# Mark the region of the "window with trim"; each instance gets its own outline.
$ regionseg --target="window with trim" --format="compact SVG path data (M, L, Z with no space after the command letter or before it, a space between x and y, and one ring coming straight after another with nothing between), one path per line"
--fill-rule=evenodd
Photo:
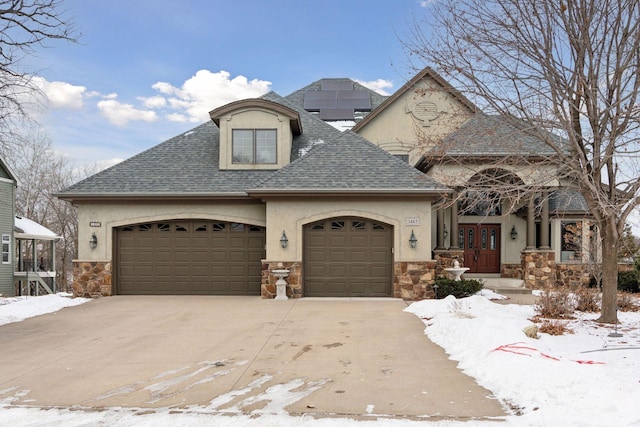
M273 164L277 163L277 133L275 129L233 129L232 134L232 162L236 164Z
M561 221L561 261L582 261L582 231L583 225L582 221Z
M11 261L10 254L11 248L10 250L11 237L10 235L4 234L2 236L2 252L1 250L2 262L4 264L9 264Z

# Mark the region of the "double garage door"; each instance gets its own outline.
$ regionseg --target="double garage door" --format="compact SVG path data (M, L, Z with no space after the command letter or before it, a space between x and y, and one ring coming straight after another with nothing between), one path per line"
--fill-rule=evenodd
M138 224L116 229L116 293L121 294L189 294L230 295L260 295L261 275L261 261L264 257L265 228L252 225L213 221L185 220Z
M115 281L117 294L260 295L262 260L265 256L265 228L257 226L217 221L183 220L130 225L116 229L116 272ZM341 217L324 220L306 225L303 231L303 287L305 296L340 297L392 296L393 248L393 226L361 218Z

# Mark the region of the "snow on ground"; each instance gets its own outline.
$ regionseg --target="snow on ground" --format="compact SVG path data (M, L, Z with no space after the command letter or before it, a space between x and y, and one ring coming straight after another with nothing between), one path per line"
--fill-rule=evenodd
M35 297L27 296L4 298L0 298L0 325L21 321L27 318L49 313L55 312L65 307L74 306L90 301L90 299L82 298L71 298L72 294L62 293Z
M43 409L11 406L12 398L0 400L0 425L27 426L63 425L68 426L195 426L208 425L238 427L274 426L282 427L375 426L406 427L429 426L640 426L638 403L640 396L640 313L619 313L621 337L610 337L614 327L596 323L597 314L576 313L575 319L566 323L575 333L561 336L540 335L539 339L529 338L522 332L535 314L532 306L502 305L488 301L501 296L483 291L483 295L461 299L427 300L411 304L406 310L421 318L425 324L425 335L443 348L465 373L475 378L477 382L493 392L511 415L494 421L440 421L375 418L357 420L338 418L313 419L309 416L295 417L287 415L284 409L291 401L296 387L284 385L270 389L268 411L248 414L215 412L201 407L173 408L150 410L143 408L111 408L97 411L61 408ZM36 297L0 299L0 325L89 301L85 299L70 299L67 294Z

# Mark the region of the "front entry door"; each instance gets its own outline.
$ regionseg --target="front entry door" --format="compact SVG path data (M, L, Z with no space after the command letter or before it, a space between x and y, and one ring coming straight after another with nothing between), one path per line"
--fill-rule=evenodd
M469 273L500 273L500 232L501 226L498 224L459 224L459 244L464 250L464 266L470 268Z

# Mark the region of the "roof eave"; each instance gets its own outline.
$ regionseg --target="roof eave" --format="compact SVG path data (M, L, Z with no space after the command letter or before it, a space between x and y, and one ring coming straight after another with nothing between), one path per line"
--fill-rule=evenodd
M141 199L148 200L184 200L191 199L195 200L208 199L245 199L250 198L246 192L233 192L213 193L209 192L197 193L153 192L142 192L120 193L105 192L103 193L57 193L53 195L62 200L72 201L79 200L137 200Z
M394 195L439 196L443 194L451 193L454 190L447 188L429 189L375 188L371 189L365 188L336 189L334 188L305 188L287 189L265 188L259 189L250 189L246 191L251 196L294 196L305 195L328 196L360 196L383 195L396 196Z
M264 108L281 114L289 118L290 122L290 126L294 134L299 135L303 133L302 125L299 113L297 111L286 106L263 98L250 98L229 103L213 110L209 112L211 120L219 127L220 123L220 118L225 115L242 109L253 108Z

